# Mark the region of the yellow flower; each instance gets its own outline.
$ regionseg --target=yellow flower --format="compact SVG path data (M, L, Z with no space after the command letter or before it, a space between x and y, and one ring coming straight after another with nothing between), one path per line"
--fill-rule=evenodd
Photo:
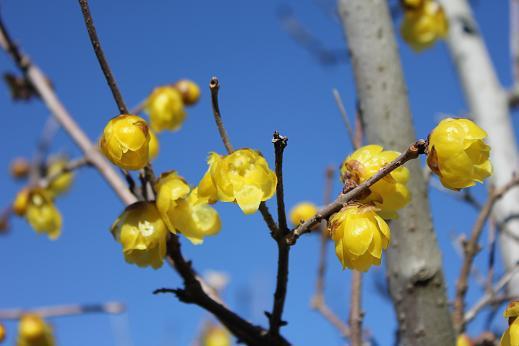
M58 157L51 160L48 167L47 172L47 176L54 176L55 174L59 174L56 178L51 181L48 187L48 190L52 197L55 197L64 193L68 191L73 182L74 178L74 173L69 171L70 172L63 172L63 170L66 166L68 161L63 157Z
M197 84L190 80L185 79L177 82L174 86L177 90L181 93L182 99L185 105L193 105L199 100L200 96L200 90Z
M437 39L443 38L447 35L448 29L448 22L442 6L436 0L425 0L423 3L415 8L405 8L404 13L404 17L400 28L403 39L416 51L420 51L433 45Z
M211 153L208 160L209 168L199 184L199 198L206 199L209 203L213 203L217 200L225 202L232 202L236 201L241 209L246 214L251 214L257 211L261 202L270 199L275 193L277 182L277 178L274 172L270 169L266 160L258 151L250 149L239 149L230 154L223 157L215 153Z
M148 164L149 158L149 146L150 134L145 120L135 115L119 115L109 121L104 130L100 143L101 152L113 163L123 169L132 170L138 170L143 168Z
M390 230L386 222L370 207L355 205L351 205L345 207L335 214L330 219L330 230L332 238L335 242L336 254L343 267L362 271L366 271L373 265L378 265L381 263L382 251L388 248L390 240Z
M149 160L151 161L155 159L158 155L160 148L160 143L155 133L151 130L149 130L150 137L149 146Z
M409 170L403 166L396 169L386 176L370 187L370 194L361 201L364 203L370 203L380 209L379 214L386 219L397 217L396 211L402 208L409 203L411 196L406 184L409 178ZM341 167L341 178L344 182L350 181L356 184L362 183L374 175L383 167L398 157L401 153L394 151L384 151L382 146L377 145L368 145L360 148L346 158Z
M5 327L1 322L0 325L0 342L1 344L4 340L5 342L6 336L6 331Z
M473 346L473 344L470 338L465 334L462 334L457 337L457 339L456 346Z
M46 233L50 239L55 240L60 236L61 232L62 220L60 212L55 206L52 200L51 193L40 188L25 188L18 194L13 205L13 210L20 216L24 216L34 230L38 233Z
M54 346L55 344L54 338L52 332L52 328L39 316L35 314L26 314L20 319L19 326L18 336L16 346Z
M504 313L504 317L508 318L508 322L509 326L502 336L500 342L500 346L515 346L519 345L519 319L517 318L519 315L519 302L515 301L514 302L510 302L506 309Z
M301 202L291 209L290 214L290 219L293 225L298 225L314 216L318 210L316 205L312 203L308 202Z
M210 326L204 333L202 340L202 346L231 346L231 337L228 331L224 327L218 326Z
M218 233L221 227L221 222L218 214L215 209L208 205L206 199L199 197L198 189L196 188L191 191L190 187L185 180L173 171L161 175L156 186L157 194L156 205L163 219L172 233L180 232L194 244L201 244L204 237L214 235Z
M112 227L111 231L115 239L122 244L124 257L127 262L135 264L140 267L152 266L155 270L161 267L166 253L167 228L160 215L154 203L141 201L128 206L115 222Z
M17 157L10 165L10 173L13 178L18 179L24 179L28 177L31 170L31 165L27 159L21 157Z
M441 184L450 189L456 190L472 186L477 182L481 183L492 174L492 166L489 159L490 151L490 147L482 140L487 137L487 133L471 121L467 119L462 119L446 118L440 122L436 128L435 127L429 136L428 154L427 162L431 170L440 177Z
M165 130L175 130L179 129L184 121L185 117L184 105L181 93L176 89L170 86L162 86L155 89L148 98L146 102L146 110L150 117L150 121L152 129L157 132Z

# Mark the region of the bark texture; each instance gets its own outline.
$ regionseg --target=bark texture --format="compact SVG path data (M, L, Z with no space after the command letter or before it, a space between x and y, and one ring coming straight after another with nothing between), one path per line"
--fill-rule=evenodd
M399 345L455 345L454 332L448 307L440 254L431 220L426 185L419 162L415 160L407 165L412 175L408 185L413 197L412 202L399 213L400 218L392 222L392 240L386 256L388 278L390 291L399 323ZM404 80L387 1L383 0L339 0L339 10L347 39L355 78L361 113L365 124L366 137L369 143L379 144L389 149L402 151L416 139L408 102L407 92Z

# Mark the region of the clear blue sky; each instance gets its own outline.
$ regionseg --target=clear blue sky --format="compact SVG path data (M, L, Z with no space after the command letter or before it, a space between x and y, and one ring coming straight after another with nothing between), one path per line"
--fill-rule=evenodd
M205 159L209 151L223 151L213 120L206 86L213 74L221 79L221 107L228 131L235 146L258 148L272 162L271 134L275 129L289 137L285 166L286 196L288 207L303 199L321 203L325 166L336 166L352 150L330 91L336 86L341 92L352 115L355 96L350 66L346 64L324 67L289 37L276 17L279 5L290 4L301 22L330 48L344 48L341 26L317 4L333 9L333 1L246 2L236 0L218 1L113 0L92 2L91 7L105 51L128 105L136 105L155 86L188 77L203 87L202 102L189 110L188 119L180 132L161 134L162 153L155 165L157 172L174 168L195 185L206 169ZM187 345L193 340L201 323L208 315L197 307L181 304L172 296L153 296L150 292L159 287L176 287L180 285L179 277L167 265L157 271L138 268L124 263L119 244L113 240L107 229L123 208L120 202L95 171L86 169L79 173L72 191L57 202L64 216L63 236L54 242L35 234L23 220L14 220L10 234L0 238L1 285L0 308L29 308L44 305L97 302L116 300L127 303L128 313L120 318L95 315L54 319L59 345L117 345L114 330L128 328L132 346ZM30 56L50 76L59 96L91 138L97 138L106 123L117 111L88 40L77 1L48 1L4 0L2 10L12 34ZM218 204L224 226L221 234L196 247L184 241L185 252L200 272L211 269L229 272L232 280L224 297L231 307L255 322L265 325L264 310L270 310L275 276L276 248L259 215L246 216L232 204ZM443 42L418 56L399 41L418 136L424 137L444 114L468 114L459 84ZM309 308L309 300L314 290L319 238L307 235L291 251L290 276L285 318L289 323L283 333L296 345L339 345L343 343L335 329ZM0 87L2 134L0 141L0 207L8 204L21 186L10 180L6 164L18 155L30 157L49 111L39 102L13 104L5 87ZM452 246L451 235L469 230L475 216L474 211L447 195L432 190L431 195L435 226L442 251L450 298L461 263ZM475 11L501 80L508 86L510 82L507 1L476 1ZM382 345L391 345L395 330L393 306L378 294L375 288L376 276L383 280L382 267L366 274L363 304L366 314L365 325ZM346 320L348 308L350 272L342 272L334 254L330 251L326 293L327 300L333 309ZM76 156L80 153L63 132L58 134L52 149ZM0 54L0 72L15 70L12 63L4 54ZM14 323L8 322L9 344L13 344ZM482 291L473 287L468 297L472 302ZM478 257L477 266L485 269L486 253ZM504 320L498 317L495 327L504 328ZM481 199L484 195L484 187L476 191ZM477 332L479 322L470 331Z

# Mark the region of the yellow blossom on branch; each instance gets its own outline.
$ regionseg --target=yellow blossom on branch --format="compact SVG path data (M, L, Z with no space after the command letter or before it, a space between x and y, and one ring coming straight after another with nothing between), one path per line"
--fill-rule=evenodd
M190 80L184 79L175 83L174 86L180 93L183 101L185 105L192 105L196 103L199 99L201 94L200 89L197 84Z
M231 336L229 332L225 328L221 326L211 325L204 332L202 339L202 346L231 346Z
M123 169L132 170L138 170L143 168L148 164L149 158L149 144L150 136L147 124L145 120L137 116L124 114L111 119L106 126L100 141L100 148L104 155L113 163Z
M314 216L318 211L317 206L310 202L302 202L294 206L290 212L290 219L293 225L298 225Z
M54 338L52 332L52 328L39 316L35 314L26 314L20 319L18 331L18 336L16 346L54 346L55 344Z
M257 211L261 202L270 199L275 193L277 182L277 178L274 172L270 169L266 160L258 151L250 149L239 149L226 156L221 156L215 153L211 153L208 159L209 168L199 184L198 191L199 198L206 199L209 203L213 203L217 200L225 202L236 202L245 214L251 214Z
M406 0L404 3L404 15L400 30L403 38L414 50L419 51L423 50L433 45L437 40L446 36L448 31L448 22L444 11L441 5L435 0L412 1Z
M370 187L370 194L360 202L370 203L380 209L379 214L386 219L397 217L396 211L404 207L409 203L411 196L406 184L409 178L409 170L405 167L401 166L387 175ZM383 167L398 157L401 153L394 151L384 151L382 146L377 145L368 145L358 149L345 159L341 167L341 179L346 183L361 184L374 175Z
M350 205L345 207L335 214L329 219L331 236L335 243L336 254L343 267L362 271L366 271L373 265L378 265L381 263L382 251L388 248L390 240L390 229L386 222L375 212L373 207L368 207L360 205Z
M49 185L47 190L51 193L53 197L60 195L68 191L73 182L74 178L74 173L70 171L66 172L63 171L69 161L63 157L58 157L51 160L48 167L47 172L47 176L52 176L56 174L60 174L56 178L51 181Z
M171 86L162 86L154 89L153 91L146 101L146 112L149 114L151 127L154 131L158 132L166 130L178 130L184 122L186 114L184 108L184 103L182 99L182 95L178 90Z
M490 151L490 147L483 141L487 136L486 132L471 121L467 119L462 119L446 118L439 123L433 130L429 136L428 153L427 162L432 171L439 176L441 182L445 187L455 190L473 186L477 182L481 183L492 174L492 166L489 159Z
M150 202L136 202L126 208L112 226L111 231L114 237L122 246L125 259L128 263L133 263L140 267L145 267L150 266L155 269L161 268L166 252L167 228L158 211L154 203Z
M157 195L156 203L159 211L169 230L173 233L180 232L194 244L199 244L203 242L204 237L214 235L218 233L221 227L221 222L218 214L215 209L207 204L207 199L199 198L198 189L191 189L187 182L174 171L166 173L162 174L156 185Z
M509 326L502 336L500 342L500 346L514 346L519 345L519 321L517 317L519 316L519 301L514 301L509 303L504 313L504 317L508 318L508 322Z

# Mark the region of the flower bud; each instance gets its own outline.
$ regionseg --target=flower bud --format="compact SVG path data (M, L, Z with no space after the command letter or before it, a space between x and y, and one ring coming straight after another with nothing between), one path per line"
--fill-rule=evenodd
M462 119L446 118L439 123L429 136L428 153L427 161L428 165L433 172L438 175L443 186L450 189L456 190L472 186L477 182L481 183L492 174L492 166L489 159L490 151L490 147L482 140L487 137L487 133L471 121L467 119Z
M143 168L149 163L149 146L150 134L145 120L137 116L124 114L111 119L105 127L100 143L101 152L114 164L123 169L130 170L138 170Z
M20 157L12 161L10 165L10 172L11 176L15 179L24 179L28 177L30 173L31 168L31 164L30 163L27 159Z
M462 334L457 337L457 339L456 346L472 346L474 345L469 337L465 334Z
M317 207L315 204L308 202L301 202L291 209L290 214L290 219L292 224L296 226L306 221L314 216L318 211Z
M153 160L158 156L160 148L160 144L158 139L154 131L150 130L149 131L150 136L149 147L149 160L151 161Z
M52 334L52 330L50 326L39 316L35 314L26 314L20 319L18 331L17 346L54 346L55 344L54 338Z
M181 93L176 89L170 86L155 87L155 89L148 98L146 102L146 110L150 117L150 121L151 127L154 131L159 132L165 130L178 130L184 122L186 114L184 108L184 104Z
M205 199L211 202L218 200L225 202L236 202L245 214L251 214L257 211L261 202L270 199L275 193L277 182L277 178L274 172L270 169L266 160L258 151L250 149L239 149L230 154L223 157L215 153L211 153L208 160L209 168L199 184L199 189L198 194L200 199Z
M6 330L5 326L1 323L0 324L0 342L1 344L4 340L5 342L6 336Z
M199 101L200 95L200 89L197 84L190 80L184 79L174 84L174 87L180 92L183 101L185 105L192 105Z
M48 167L47 172L47 176L53 176L59 174L56 178L52 179L47 189L53 197L60 195L68 191L73 182L74 178L74 173L70 171L64 171L69 161L63 157L58 157L51 160Z
M229 333L225 328L221 326L211 325L204 332L202 338L202 346L231 346L231 337Z
M167 229L154 203L141 201L128 206L115 222L112 226L111 231L114 238L123 246L123 252L126 262L135 264L140 267L145 267L150 266L155 269L161 268L166 252Z
M343 267L357 270L365 272L373 265L378 265L381 263L382 251L388 248L390 240L390 230L386 222L375 212L373 207L369 207L358 205L348 205L332 216L329 221L331 236L335 243L336 254Z
M442 6L435 0L424 0L422 4L416 8L404 7L404 17L400 28L403 39L416 51L421 51L433 45L437 40L446 36L448 31L448 22Z
M38 233L42 233L47 234L50 239L53 240L57 239L61 235L62 219L61 214L52 201L51 194L46 190L35 188L30 191L29 196L29 202L25 214L26 219L34 230Z
M407 186L407 182L409 178L409 170L405 167L401 166L393 171L371 186L369 195L361 200L362 203L371 204L378 208L380 216L387 219L396 218L398 210L404 207L409 203L411 196ZM350 182L356 185L363 183L377 173L386 165L398 157L401 153L394 151L384 151L382 146L377 145L368 145L358 149L345 159L341 167L341 178L344 183Z
M29 203L30 189L26 187L21 190L20 190L16 196L14 201L12 204L12 209L15 214L19 216L24 216L26 212Z

